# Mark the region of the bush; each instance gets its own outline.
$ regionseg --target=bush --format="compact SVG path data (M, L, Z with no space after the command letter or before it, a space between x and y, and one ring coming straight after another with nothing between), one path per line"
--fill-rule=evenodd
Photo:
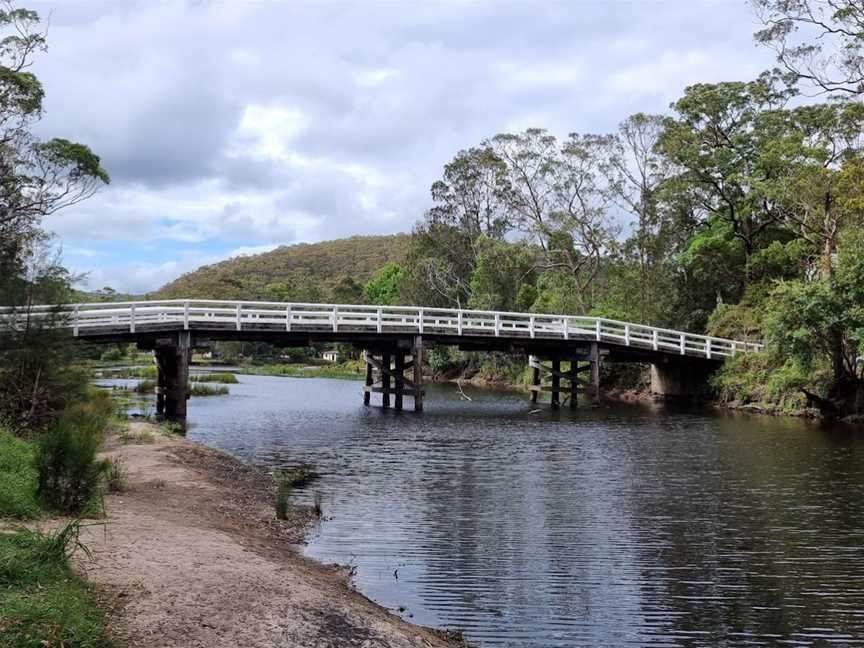
M33 443L18 439L5 430L0 429L0 516L23 519L35 517L40 511L37 498L37 485L36 452Z
M102 354L100 360L108 362L114 362L122 360L124 357L124 353L120 349L115 347L107 350Z
M103 466L96 456L102 438L101 431L95 433L92 425L78 426L74 421L63 419L52 426L38 438L37 464L38 480L37 494L46 508L69 513L79 513L94 500L99 491L99 484Z

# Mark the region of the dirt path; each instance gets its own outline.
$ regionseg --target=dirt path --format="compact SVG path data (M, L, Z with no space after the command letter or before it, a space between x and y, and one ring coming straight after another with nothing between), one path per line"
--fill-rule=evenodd
M407 623L350 589L346 571L304 558L288 545L301 538L312 512L296 508L288 522L273 520L272 479L222 454L178 437L167 437L156 431L152 442L123 444L112 438L105 454L122 458L128 473L129 491L107 497L108 527L87 527L85 539L94 559L80 563L88 578L102 588L113 610L110 623L120 639L133 648L194 647L258 648L284 646L311 648L374 647L448 647L465 645L457 638ZM133 422L132 435L156 428Z

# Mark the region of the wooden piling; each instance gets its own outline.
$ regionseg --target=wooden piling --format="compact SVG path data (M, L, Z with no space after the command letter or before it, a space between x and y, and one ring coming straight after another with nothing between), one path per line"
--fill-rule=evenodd
M382 366L384 369L381 376L382 386L382 407L387 408L390 406L390 396L391 378L390 373L392 370L391 355L388 351L382 354Z
M424 397L423 386L423 343L422 336L419 335L414 337L413 354L413 372L414 394L414 408L415 412L419 412L423 411L423 401Z
M551 407L556 410L560 405L560 390L561 364L560 357L556 355L552 359L552 374Z

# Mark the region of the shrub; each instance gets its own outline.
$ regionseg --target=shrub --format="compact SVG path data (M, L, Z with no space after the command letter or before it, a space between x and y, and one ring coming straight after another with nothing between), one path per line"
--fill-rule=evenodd
M107 350L101 355L101 361L114 362L124 359L124 355L121 349L115 347Z
M37 494L46 508L69 513L80 513L97 495L103 466L96 456L101 440L101 429L97 435L90 425L80 427L71 421L63 419L54 424L38 438L37 462L38 482Z
M139 381L134 389L138 393L146 393L150 394L154 393L156 386L156 381L148 379L144 379Z
M0 429L0 516L24 519L35 517L38 513L36 455L34 444L15 437L5 430Z

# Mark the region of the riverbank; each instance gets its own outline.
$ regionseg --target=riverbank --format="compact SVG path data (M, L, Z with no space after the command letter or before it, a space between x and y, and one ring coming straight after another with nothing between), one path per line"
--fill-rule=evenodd
M300 542L316 518L308 507L291 507L287 521L275 521L273 503L276 489L270 477L226 455L178 436L167 436L148 423L132 422L125 443L116 435L107 441L104 454L125 465L128 488L125 492L106 495L107 527L83 529L82 537L93 558L78 561L89 582L105 593L104 603L109 612L109 626L120 643L131 648L241 646L255 648L288 645L328 648L332 646L449 647L466 645L458 636L409 624L352 590L346 568L323 565L300 555L292 545Z

